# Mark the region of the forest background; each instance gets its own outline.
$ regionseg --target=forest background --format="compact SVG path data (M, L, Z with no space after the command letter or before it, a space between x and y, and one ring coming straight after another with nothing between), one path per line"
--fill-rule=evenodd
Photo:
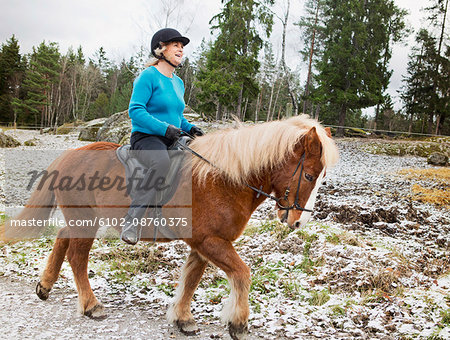
M399 7L394 0L306 0L301 2L302 16L292 14L299 5L292 0L222 0L218 10L209 19L209 34L185 60L183 67L176 71L185 83L185 103L209 120L227 119L234 115L245 121L263 121L281 118L305 112L317 118L325 124L338 127L351 126L381 130L428 134L450 134L450 50L448 30L448 0L429 0L423 3L421 26L413 27L407 22L408 10ZM150 54L149 44L143 43L131 57L119 59L110 57L101 43L93 55L87 56L82 45L62 51L57 41L44 40L33 47L31 52L22 54L18 38L14 34L2 43L0 51L0 124L35 128L54 127L68 122L88 120L107 116L126 109L131 95L133 81L142 69ZM184 1L162 0L160 8L149 16L150 32L162 27L176 27L188 37L196 18L184 9L188 6ZM406 71L402 76L402 85L398 92L401 105L394 105L392 95L388 89L394 73L390 65L394 47L409 42L412 35L414 41L410 46ZM279 43L274 44L271 36L275 25L281 26ZM286 45L299 43L295 56L287 52ZM367 114L369 108L373 108L373 114ZM307 75L302 79L300 71ZM287 29L294 23L294 29Z

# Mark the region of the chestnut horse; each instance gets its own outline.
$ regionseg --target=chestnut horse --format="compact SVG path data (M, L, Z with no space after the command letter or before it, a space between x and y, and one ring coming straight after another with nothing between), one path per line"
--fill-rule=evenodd
M209 262L222 269L227 275L231 289L230 296L223 310L223 320L228 323L231 337L238 340L246 336L249 313L248 297L251 281L250 269L240 258L232 244L242 233L252 213L266 198L263 194L257 194L249 185L285 202L280 206L290 206L291 210L279 210L277 215L291 227L299 227L308 221L310 213L301 209L312 209L318 189L325 174L325 170L336 163L339 154L329 131L315 121L304 115L285 120L265 123L248 127L241 126L236 129L221 130L195 139L190 147L212 163L207 162L197 157L191 157L192 175L192 235L182 239L190 246L191 250L184 266L175 297L167 313L169 322L176 323L184 334L195 334L198 330L190 309L191 299ZM93 318L105 317L105 310L92 291L88 278L88 261L89 253L99 226L95 225L80 237L79 230L67 226L59 231L45 269L35 290L41 299L47 299L60 271L61 266L66 256L72 268L78 292L79 302L82 313ZM109 191L68 191L56 188L52 190L42 190L34 192L18 219L48 218L53 207L59 206L66 220L94 218L94 216L123 217L127 211L130 201L127 196L123 208L105 211L102 207L111 203L124 202L124 195L116 202ZM117 175L124 178L124 168L112 152L103 157L96 157L81 150L116 150L119 145L105 142L96 142L75 150L68 150L50 165L47 171L56 170L65 175L76 175L82 173L92 173L93 169L106 173L113 178ZM90 202L82 211L68 207L75 202ZM3 224L0 228L0 236L4 241L8 235ZM177 198L177 192L169 204ZM163 238L157 241L171 241Z

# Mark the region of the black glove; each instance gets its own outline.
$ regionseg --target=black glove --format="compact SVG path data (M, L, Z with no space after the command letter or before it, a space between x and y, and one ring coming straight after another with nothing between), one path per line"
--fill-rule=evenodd
M180 138L182 130L178 128L173 125L168 125L165 135L166 138L173 142L177 141Z
M190 130L190 134L194 136L203 136L204 134L204 133L199 127L195 126L193 126Z

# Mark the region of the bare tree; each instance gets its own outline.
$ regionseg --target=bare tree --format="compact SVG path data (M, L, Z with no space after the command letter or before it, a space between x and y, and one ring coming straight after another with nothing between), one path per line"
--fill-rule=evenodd
M290 0L287 0L287 5L283 12L284 16L280 17L279 15L275 14L277 18L281 21L283 28L282 34L281 65L285 74L286 79L287 83L287 87L294 109L295 115L298 115L298 110L297 97L295 92L293 88L294 87L291 81L290 76L290 72L289 68L286 63L285 57L286 45L286 34L288 21L289 17L290 7Z

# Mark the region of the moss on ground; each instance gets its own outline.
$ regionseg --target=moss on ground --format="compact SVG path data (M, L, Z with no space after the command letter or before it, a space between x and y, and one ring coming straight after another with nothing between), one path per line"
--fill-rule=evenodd
M375 142L366 144L362 146L363 150L369 153L393 156L404 156L408 155L422 157L427 157L433 153L438 152L442 153L449 156L450 152L450 145L445 139L441 142L433 142L423 141L419 142L415 141L407 142L403 141L397 142Z

